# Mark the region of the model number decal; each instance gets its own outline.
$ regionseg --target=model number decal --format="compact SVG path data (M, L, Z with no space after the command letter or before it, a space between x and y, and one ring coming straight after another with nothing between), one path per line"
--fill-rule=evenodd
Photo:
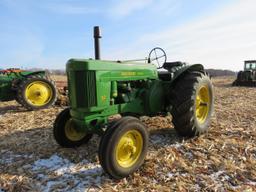
M126 72L121 72L121 75L124 76L138 76L136 75L140 76L145 74L142 72L138 72L128 71Z

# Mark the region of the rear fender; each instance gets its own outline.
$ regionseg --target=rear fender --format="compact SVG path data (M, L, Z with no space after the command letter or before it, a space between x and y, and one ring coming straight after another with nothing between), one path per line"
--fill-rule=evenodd
M184 74L189 71L204 71L204 68L202 64L193 64L195 65L190 65L184 66L180 68L176 68L178 69L174 72L174 75L171 81L172 82L176 81L176 80Z
M23 72L19 73L22 75L20 76L27 77L35 75L45 76L46 74L46 72L44 71L36 71L34 72L29 72L31 73L26 72L26 74L21 73Z

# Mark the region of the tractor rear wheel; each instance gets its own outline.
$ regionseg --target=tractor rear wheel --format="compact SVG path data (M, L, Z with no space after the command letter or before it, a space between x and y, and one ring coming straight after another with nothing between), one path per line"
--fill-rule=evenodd
M34 110L46 108L54 104L56 100L57 96L56 88L54 83L49 79L41 77L33 77L27 79L23 81L18 85L17 98L16 100L24 107L30 110Z
M22 103L19 99L18 95L16 94L15 98L16 102L20 104L21 106L22 104Z
M71 109L67 108L65 109L59 113L54 123L54 127L53 131L54 137L58 144L62 146L63 147L70 148L77 147L83 144L88 142L92 137L92 134L88 134L85 132L78 131L72 121L70 114L70 110Z
M99 148L99 161L105 172L109 174L112 178L119 179L123 178L127 176L137 170L143 163L147 152L148 144L148 132L145 125L140 121L136 118L127 116L122 118L118 120L114 123L109 126L106 131L102 137Z
M184 136L192 136L199 135L205 132L209 129L210 119L213 112L214 105L213 86L209 77L205 72L193 71L186 73L178 79L174 84L171 89L171 102L172 108L171 113L173 118L172 120L175 129L179 135Z

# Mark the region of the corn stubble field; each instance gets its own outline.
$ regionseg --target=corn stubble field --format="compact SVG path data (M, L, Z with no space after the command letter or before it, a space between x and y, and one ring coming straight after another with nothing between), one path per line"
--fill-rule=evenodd
M192 139L178 137L171 123L171 117L158 117L152 118L142 117L142 121L150 128L150 141L149 150L144 165L135 173L127 178L118 181L112 180L105 174L99 164L97 154L100 138L95 135L91 141L87 144L75 149L65 149L56 144L53 138L52 130L53 123L57 113L61 111L64 107L56 107L39 111L26 111L15 102L8 102L0 103L0 191L129 191L256 191L256 88L231 87L232 78L213 78L215 89L215 113L212 119L211 127L208 133Z

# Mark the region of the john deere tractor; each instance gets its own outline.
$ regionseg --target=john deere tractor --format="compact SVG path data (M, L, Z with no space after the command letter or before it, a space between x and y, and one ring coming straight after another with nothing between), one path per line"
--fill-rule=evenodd
M237 79L233 82L233 86L252 86L256 87L256 60L246 60L248 61L244 61L244 71L239 71L237 77Z
M165 52L160 48L154 48L150 53L147 60L143 62L133 61L112 61L100 60L99 44L100 32L97 26L94 29L96 59L71 59L67 62L66 69L68 77L68 87L69 91L70 107L63 110L57 117L55 121L53 133L57 143L64 147L77 147L89 141L93 134L101 135L98 153L100 163L105 171L113 178L118 179L125 177L137 170L143 163L148 149L149 135L146 125L142 123L138 117L142 116L171 115L173 124L178 134L185 137L190 137L202 134L208 130L211 116L213 112L213 87L209 77L201 64L188 65L182 62L167 62L167 58ZM116 114L121 114L121 118L113 121L109 121L110 117Z
M27 71L11 68L13 69L0 70L0 101L8 101L15 100L23 106L29 110L33 110L46 108L50 106L55 102L56 98L56 89L54 84L46 74L45 71L36 71L38 72Z

